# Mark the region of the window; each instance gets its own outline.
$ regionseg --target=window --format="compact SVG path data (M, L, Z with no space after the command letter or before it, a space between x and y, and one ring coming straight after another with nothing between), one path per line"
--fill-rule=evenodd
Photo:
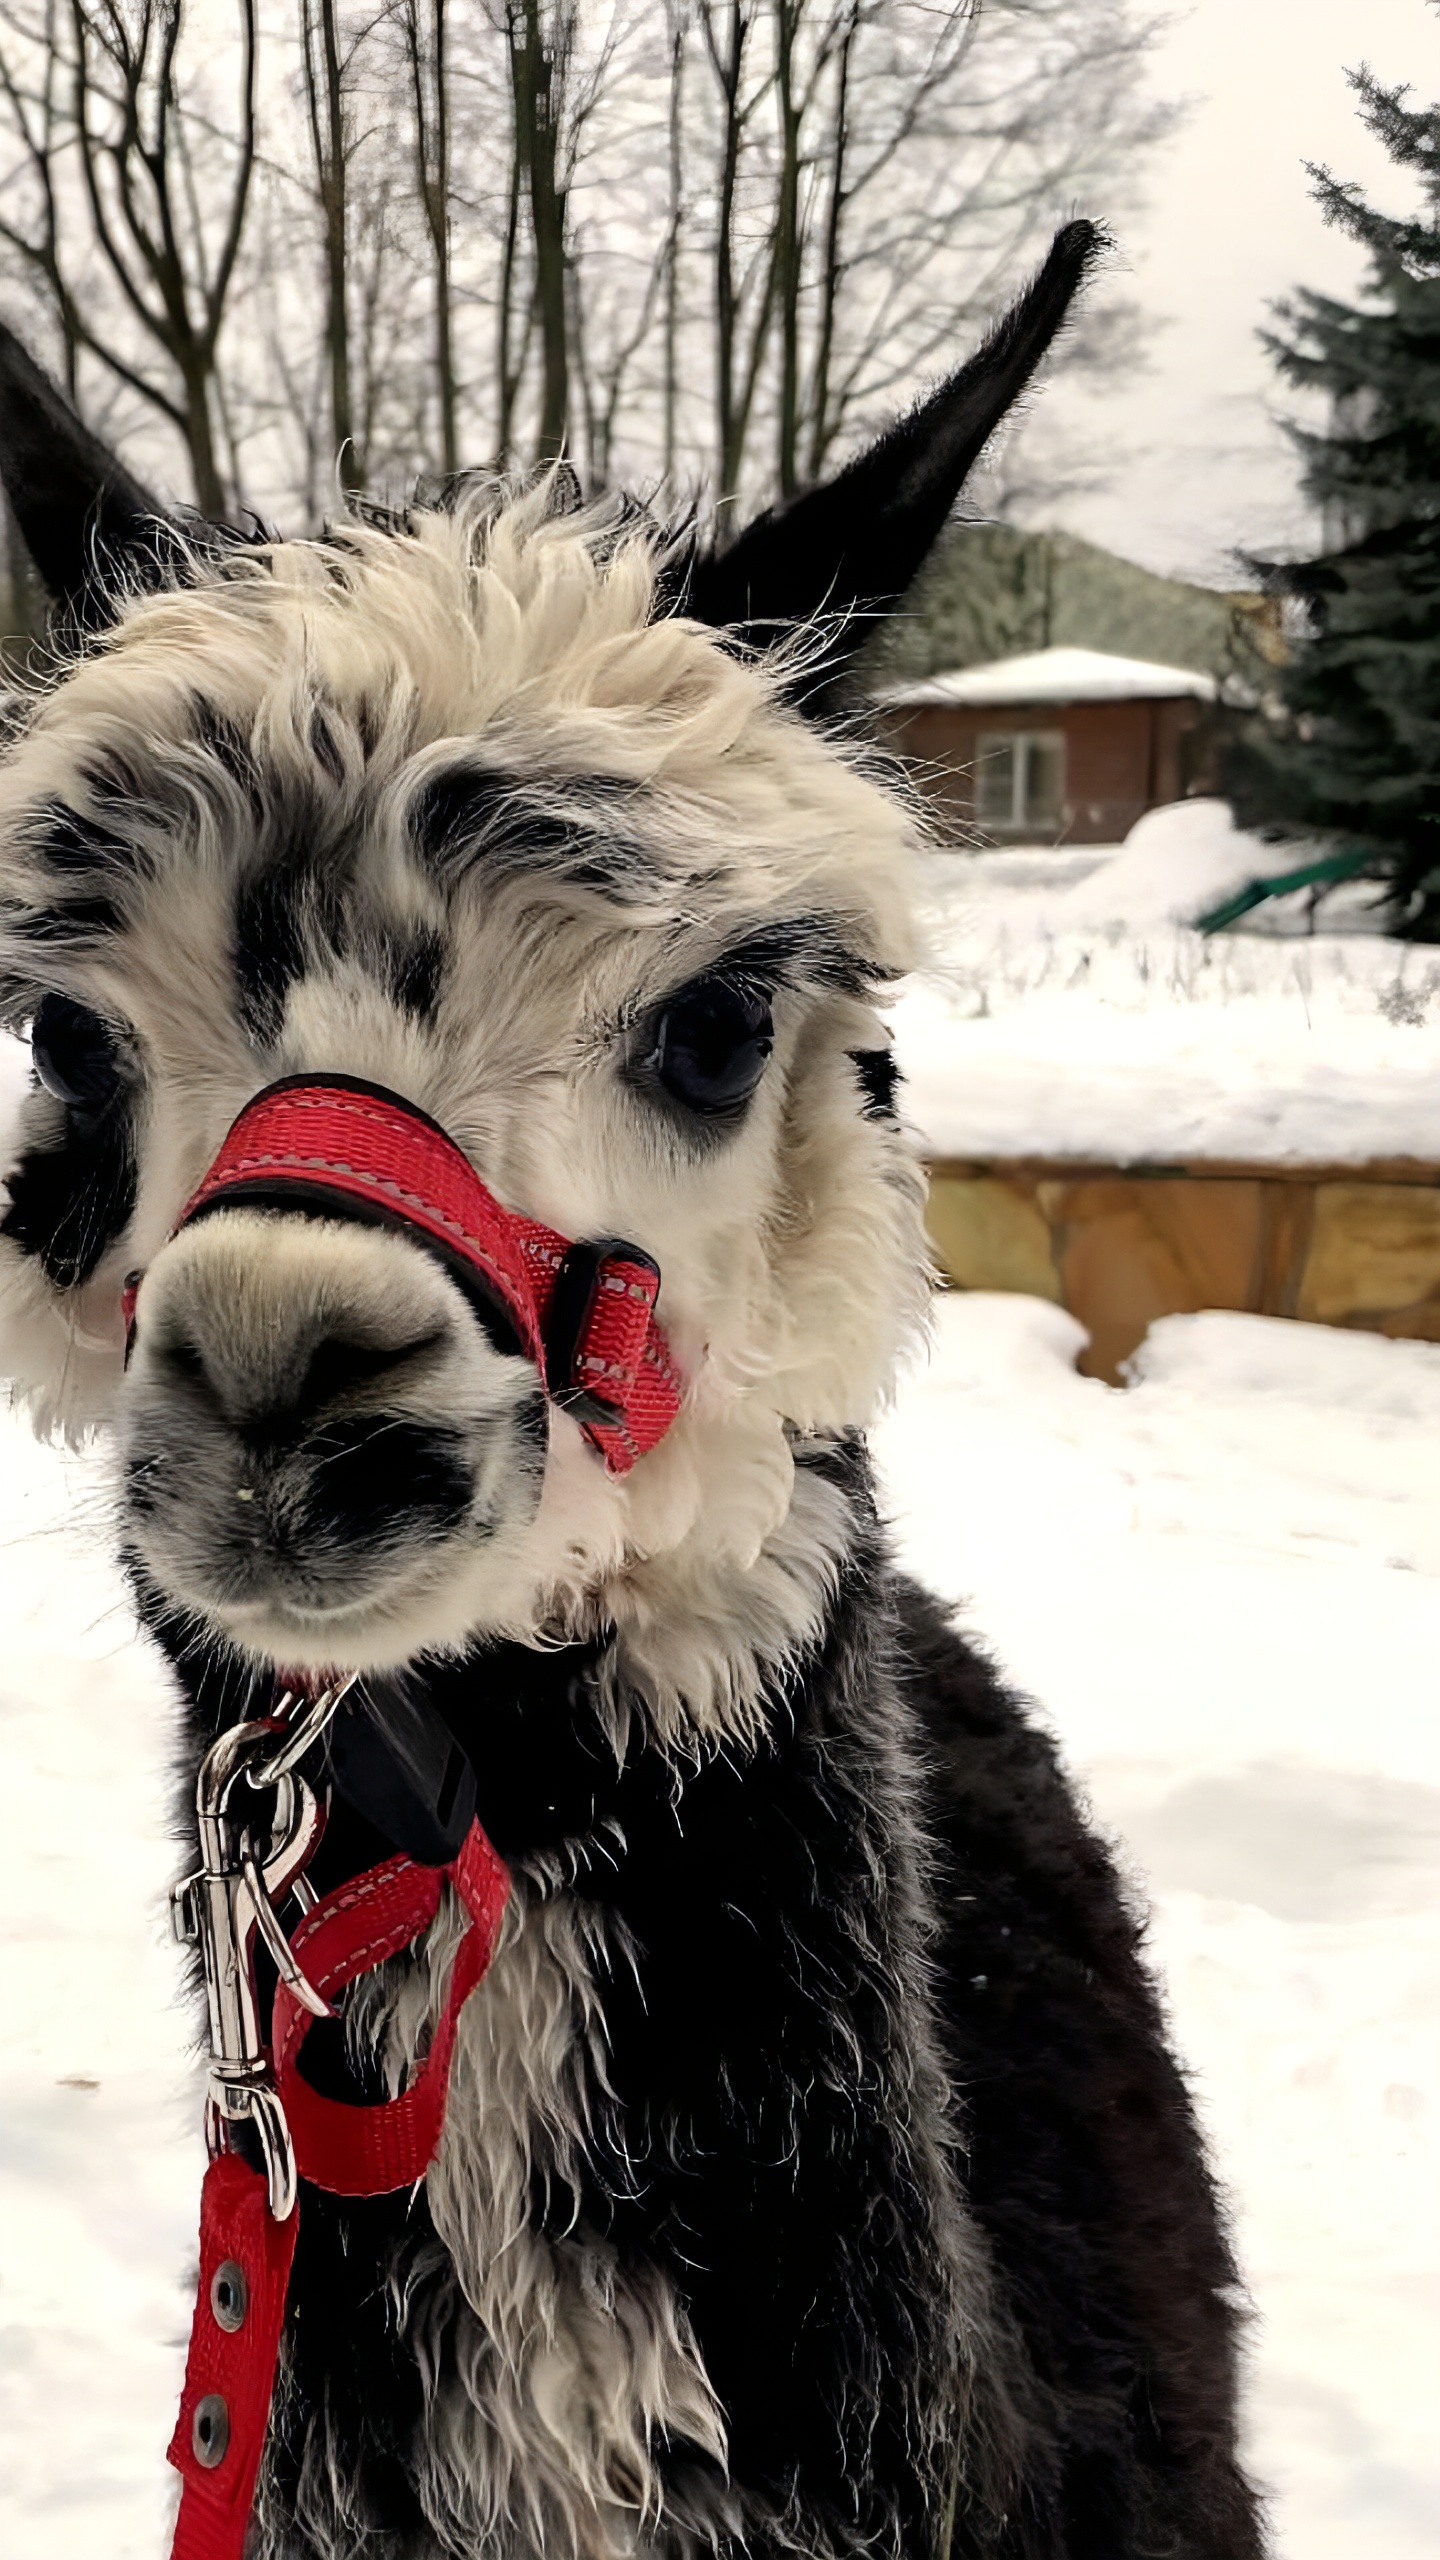
M976 743L976 816L981 824L997 831L1053 833L1061 822L1064 798L1065 740L1062 732L1025 731L1008 733L980 733Z

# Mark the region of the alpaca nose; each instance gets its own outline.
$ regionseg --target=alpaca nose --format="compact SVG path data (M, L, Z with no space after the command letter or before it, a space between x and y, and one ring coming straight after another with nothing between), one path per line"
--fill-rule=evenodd
M307 1329L297 1329L297 1338L261 1378L249 1369L239 1375L226 1342L181 1335L164 1349L164 1358L177 1375L195 1380L246 1439L280 1439L359 1403L362 1390L374 1390L368 1403L384 1396L384 1389L415 1384L426 1363L446 1346L446 1336L434 1330L387 1345L347 1338L346 1334L327 1334L319 1341L307 1340Z
M209 1328L192 1320L164 1342L160 1357L174 1374L200 1387L232 1426L248 1439L272 1442L299 1433L326 1418L385 1400L385 1391L415 1384L447 1345L444 1328L401 1332L403 1337L386 1343L358 1337L352 1327L316 1335L312 1324L297 1320L286 1332L277 1328L268 1347L272 1356L261 1366L250 1355L238 1358L232 1330Z
M390 1645L434 1577L531 1521L541 1497L548 1446L544 1397L534 1364L498 1348L437 1262L402 1238L371 1227L237 1205L183 1229L153 1260L136 1299L134 1349L121 1414L127 1524L148 1582L256 1650L292 1662L334 1661L335 1626L343 1619L357 1643Z
M431 1263L400 1240L363 1229L236 1209L224 1212L174 1240L152 1268L137 1302L137 1340L150 1381L182 1390L250 1442L291 1440L332 1419L375 1413L422 1389L443 1365L465 1323L465 1307Z

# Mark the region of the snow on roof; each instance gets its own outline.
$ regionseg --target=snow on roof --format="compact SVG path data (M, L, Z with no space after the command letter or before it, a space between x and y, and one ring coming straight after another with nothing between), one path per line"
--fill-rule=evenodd
M1216 681L1205 673L1078 647L1054 647L940 674L924 681L884 688L876 699L891 708L933 705L970 707L1190 697L1212 702L1216 695Z

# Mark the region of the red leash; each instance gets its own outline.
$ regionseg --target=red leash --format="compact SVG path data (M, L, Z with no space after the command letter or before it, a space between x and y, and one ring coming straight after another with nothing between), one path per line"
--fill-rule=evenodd
M301 1923L290 1943L313 1986L328 1998L414 1939L435 1918L445 1877L454 1883L471 1921L457 1950L445 2002L428 2051L401 2096L376 2105L351 2105L324 2097L299 2075L299 2054L314 2019L283 1981L277 1985L273 2027L275 2073L302 2176L331 2193L360 2197L392 2191L420 2179L435 2153L443 2119L451 2054L461 2009L489 1967L508 1892L508 1875L477 1820L451 1866L432 1869L398 1855L327 1895Z
M448 1867L426 1867L398 1855L334 1890L308 1911L290 1942L290 1965L302 1996L282 1977L277 1985L272 2022L273 2070L262 2046L253 2056L219 2054L225 2036L212 1995L212 2157L202 2188L199 2286L179 2415L167 2456L183 2478L171 2560L241 2560L266 2436L300 2212L292 2172L333 2193L364 2197L415 2184L434 2157L443 2121L451 2056L460 2012L492 1961L508 1892L509 1876L477 1821ZM380 2104L352 2105L322 2097L297 2068L305 2036L329 1997L408 1944L436 1917L445 1880L454 1884L468 1917L429 2050L401 2095ZM232 1727L213 1748L200 1781L201 1831L207 1866L180 1891L197 1915L208 1977L223 1979L233 1960L250 1972L257 1878L271 1872L266 1862L243 1867L243 1833L232 1810L246 1765L244 1736L273 1742L271 1728ZM223 2121L248 2112L264 2138L267 2172L224 2147ZM286 1819L310 1846L319 1835L302 1802L292 1813L287 1799ZM223 1885L217 1943L207 1890ZM212 1845L205 1836L208 1817L228 1827ZM216 2107L216 2059L224 2104Z

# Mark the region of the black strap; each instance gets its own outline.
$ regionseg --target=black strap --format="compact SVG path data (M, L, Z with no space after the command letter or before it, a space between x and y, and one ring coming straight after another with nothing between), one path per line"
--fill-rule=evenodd
M327 1737L328 1768L334 1784L350 1805L418 1864L443 1865L456 1858L476 1813L476 1778L470 1760L424 1692L412 1682L373 1674L355 1686L334 1718Z

